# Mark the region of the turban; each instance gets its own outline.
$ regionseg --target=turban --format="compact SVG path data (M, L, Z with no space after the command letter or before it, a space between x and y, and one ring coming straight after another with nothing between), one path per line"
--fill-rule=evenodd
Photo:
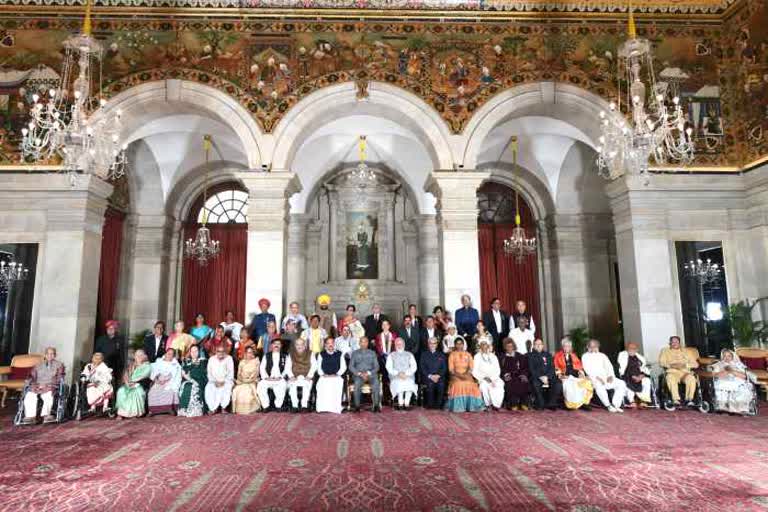
M322 306L326 306L330 305L331 301L331 297L327 294L322 294L324 295L320 295L317 299L317 303Z
M108 320L105 324L105 328L107 329L111 328L118 329L119 325L119 322L116 320Z
M265 298L261 298L258 302L258 304L260 307L266 305L267 308L269 308L271 304L269 300Z

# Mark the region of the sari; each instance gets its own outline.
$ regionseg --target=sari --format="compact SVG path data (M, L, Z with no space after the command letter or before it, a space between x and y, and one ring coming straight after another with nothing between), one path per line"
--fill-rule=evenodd
M98 366L94 366L92 363L88 363L80 375L86 379L86 394L88 405L93 409L101 405L106 409L109 400L113 396L112 375L112 370L102 361Z
M185 358L191 346L196 343L196 339L192 336L190 334L184 333L179 334L174 332L169 335L166 344L166 351L168 348L172 348L177 352L177 357L181 358Z
M717 373L727 370L734 371L744 376L743 380L731 374L722 377L714 376L714 399L715 410L738 414L748 414L753 415L752 403L756 398L755 386L756 378L740 360L736 354L732 352L734 360L728 362L722 361L725 350L721 354L721 360L710 366L710 371Z
M261 404L257 394L257 385L259 380L260 362L258 358L254 357L253 359L240 361L238 368L236 384L232 392L232 412L236 414L250 414L261 410Z
M142 416L146 413L145 404L146 392L141 382L150 378L151 372L151 365L147 361L139 365L132 365L126 373L126 381L118 390L116 403L117 415L128 418Z
M207 383L207 360L198 358L198 360L186 359L182 366L182 372L187 375L183 377L183 381L180 386L178 415L188 417L198 417L203 415L206 411L204 396L204 390Z
M151 366L151 378L153 382L148 394L148 404L150 414L171 413L176 410L178 403L178 393L181 383L181 367L176 359L169 361L162 359L157 359Z
M445 406L445 410L456 412L470 412L481 411L485 409L484 401L482 400L479 387L472 375L474 364L473 356L466 351L458 351L454 350L448 357L449 380L448 393L448 399Z

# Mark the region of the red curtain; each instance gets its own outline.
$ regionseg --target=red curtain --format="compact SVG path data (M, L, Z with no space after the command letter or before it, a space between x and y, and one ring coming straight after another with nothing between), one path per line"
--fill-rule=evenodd
M108 206L106 211L102 234L101 258L98 288L96 331L97 335L105 332L105 322L114 318L120 272L121 255L125 214Z
M247 251L247 224L208 224L212 239L220 242L221 252L218 257L208 262L207 266L200 266L196 260L185 258L183 267L182 302L183 319L188 326L194 325L194 318L197 313L204 313L207 324L213 326L222 321L226 310L233 310L236 320L243 322L245 318L245 286ZM185 230L185 239L194 238L199 224L188 224Z
M537 325L537 333L542 323L540 313L539 300L537 255L526 257L521 264L515 262L515 257L505 255L503 248L503 241L511 236L514 223L479 223L478 229L481 295L482 303L487 310L493 297L499 297L502 302L502 308L511 314L517 300L524 300ZM535 234L534 223L530 208L521 200L520 204L521 222L529 237Z

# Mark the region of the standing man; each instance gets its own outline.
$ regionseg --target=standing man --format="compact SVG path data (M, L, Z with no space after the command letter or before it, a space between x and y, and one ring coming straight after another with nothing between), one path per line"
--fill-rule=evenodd
M260 313L254 316L249 329L251 334L250 338L257 341L267 332L267 324L270 322L277 323L274 315L268 311L271 304L269 300L265 298L261 298L258 302Z
M283 319L281 324L281 328L283 331L288 320L292 320L296 323L297 327L297 331L301 331L307 329L309 326L306 317L300 313L300 307L298 302L294 301L289 304L289 312Z
M281 350L282 346L280 339L274 339L271 344L269 353L262 358L260 366L260 380L257 387L257 393L264 411L279 410L282 408L286 392L288 387L286 379L292 373L291 360L289 356ZM275 398L274 403L274 408L271 404L268 391L272 390Z
M162 321L157 321L154 325L153 332L145 336L143 343L143 348L147 356L150 363L154 363L157 358L163 357L165 350L168 337L165 332L165 323ZM121 379L123 375L119 375L114 378Z
M301 336L307 343L309 349L313 355L319 354L323 349L324 340L328 337L326 332L320 326L320 318L317 314L310 317L310 326L302 332Z
M336 327L337 323L337 318L334 312L330 310L331 298L328 294L324 294L317 297L316 301L317 307L315 312L320 318L320 327L330 336L337 337L337 331Z
M360 348L352 352L349 365L349 370L353 377L354 388L353 399L353 411L360 412L361 390L363 384L368 383L371 388L373 407L373 412L381 412L379 374L379 365L378 358L375 352L369 348L369 342L368 338L364 336L358 340Z
M121 382L127 359L127 352L128 346L123 336L118 333L119 322L115 320L110 320L105 323L106 330L106 334L99 336L96 340L94 349L94 353L99 352L103 354L105 364L113 370L113 380L116 380L115 384ZM120 386L114 385L115 389Z
M32 369L27 383L29 387L23 399L24 407L24 415L23 424L28 425L35 423L37 412L37 406L38 396L42 401L41 416L44 424L56 421L55 415L51 411L53 404L54 393L65 375L65 368L63 364L56 360L56 348L48 347L45 352L44 360Z
M587 346L588 352L582 355L582 363L584 372L590 379L593 385L595 392L604 406L612 413L623 412L622 408L626 394L626 385L623 380L616 378L613 366L608 357L599 350L600 346L599 341L593 339L589 341ZM610 400L607 391L612 389L614 392L612 400Z
M366 317L364 324L365 335L370 340L375 340L382 331L382 321L388 320L388 316L381 314L381 306L378 304L374 304L372 308L372 313Z
M409 314L403 317L403 325L398 333L398 337L404 341L404 349L416 357L418 355L421 336L420 330L411 324L412 318Z
M414 304L409 304L408 309L408 315L411 319L411 325L416 328L420 331L424 327L424 323L422 317L418 315L417 306Z
M518 300L516 303L516 308L513 314L512 323L515 326L519 326L519 322L520 318L526 318L528 322L528 327L535 335L536 327L532 316L527 310L527 306L526 302L522 300Z
M454 316L454 320L459 334L469 341L476 333L476 325L480 319L477 309L473 308L471 299L469 295L465 294L461 296L462 308L457 309Z
M342 330L341 336L337 337L335 340L335 349L341 352L343 356L349 360L349 356L353 350L358 349L358 340L353 335L349 325L345 325Z
M430 315L424 320L424 327L421 331L420 352L428 350L428 343L429 339L434 338L441 340L444 334L438 327L435 322L435 318Z
M500 343L505 334L509 332L510 327L509 322L509 317L507 313L501 310L501 301L498 297L494 297L491 302L491 306L490 310L485 312L482 319L488 331L492 335L494 350L496 353L500 353L504 350Z
M225 320L219 324L224 328L225 334L229 332L228 337L232 340L240 340L240 332L244 325L234 320L236 319L233 310L227 310L225 313Z
M518 319L517 326L510 330L509 334L509 338L513 339L517 348L517 352L524 354L529 352L535 339L533 331L528 328L528 318L524 316Z
M445 354L441 351L437 350L439 343L437 337L429 337L427 344L427 349L421 353L418 367L421 377L421 383L425 386L424 403L425 408L430 409L440 409L442 405L446 382L447 370L447 360Z

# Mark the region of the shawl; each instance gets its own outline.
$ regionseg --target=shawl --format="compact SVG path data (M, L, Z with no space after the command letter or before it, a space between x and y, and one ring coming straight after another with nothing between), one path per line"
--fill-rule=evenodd
M561 350L555 354L554 359L554 365L556 370L562 373L566 372L566 366L565 353ZM583 371L583 366L580 359L575 353L571 353L570 356L573 369L579 371L579 370Z

